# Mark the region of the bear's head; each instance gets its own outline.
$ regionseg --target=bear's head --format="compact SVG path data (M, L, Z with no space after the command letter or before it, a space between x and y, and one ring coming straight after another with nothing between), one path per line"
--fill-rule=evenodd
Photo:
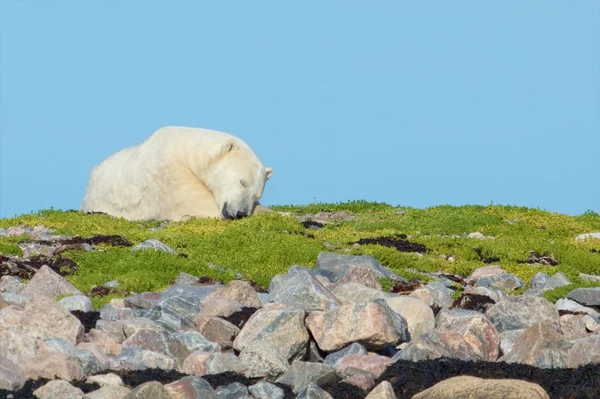
M233 139L229 139L222 146L218 155L210 167L206 180L207 185L212 192L221 215L221 219L236 219L251 215L256 204L262 196L266 182L273 174L273 170L265 167L255 154L248 148L241 148L239 143Z

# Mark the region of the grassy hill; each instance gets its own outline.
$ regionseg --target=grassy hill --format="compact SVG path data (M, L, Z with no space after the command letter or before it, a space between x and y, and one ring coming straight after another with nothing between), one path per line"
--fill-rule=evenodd
M580 281L579 273L600 274L600 239L575 241L578 234L600 231L600 215L590 211L575 217L522 207L508 206L439 206L423 209L360 201L333 204L312 204L304 206L274 206L273 210L290 212L291 216L272 213L234 221L208 220L193 220L161 226L160 222L131 222L101 214L84 214L78 211L45 210L12 218L0 219L0 227L44 225L59 234L84 237L96 235L121 235L135 245L147 239L159 239L180 255L151 251L131 251L130 247L99 245L96 251L69 250L60 254L77 262L79 269L66 278L83 292L111 280L118 280L121 292L97 300L98 305L127 292L157 291L166 288L180 272L216 278L224 282L236 278L236 272L266 288L274 275L286 272L291 265L314 266L318 253L322 251L372 255L381 263L404 277L428 278L418 272L444 271L467 276L476 268L489 264L499 265L527 282L539 271L552 275L557 272L565 273L574 285L544 293L549 300L556 300L574 287L594 285ZM354 216L346 220L329 222L319 229L307 228L294 217L323 211L345 211ZM384 237L425 246L421 253L403 251L364 239ZM0 237L0 254L22 255L19 244L32 239L28 236ZM546 256L559 262L554 266L527 263L533 251L539 257ZM465 234L479 232L494 239L469 238Z

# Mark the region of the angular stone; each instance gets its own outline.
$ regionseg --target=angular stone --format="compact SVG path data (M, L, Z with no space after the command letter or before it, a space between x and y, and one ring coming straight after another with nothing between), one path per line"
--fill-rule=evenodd
M197 277L184 272L180 272L176 278L175 280L175 284L191 284L195 283L199 281L199 278Z
M93 310L93 305L91 300L87 297L83 295L71 295L73 296L66 297L58 301L57 303L64 308L69 311L78 311L89 312Z
M261 381L257 383L248 387L249 392L254 398L259 399L284 399L284 391L279 387L271 383L265 381Z
M393 389L392 384L387 381L383 381L372 390L364 399L397 399Z
M427 285L427 286L419 288L410 293L408 297L413 297L418 299L424 302L429 306L435 306L441 308L447 308L451 307L454 300L451 295L452 290L442 289L438 286L431 286Z
M564 298L561 298L556 301L555 305L556 309L560 312L566 313L581 314L588 314L594 316L598 316L599 312L593 308L584 306L572 300Z
M136 365L133 369L143 370L148 368L155 369L170 370L175 369L176 365L176 361L171 357L165 354L148 350L139 350L139 348L136 348L137 350L133 356L129 359L132 364Z
M142 383L126 395L123 399L171 399L168 394L168 393L161 383L156 381L152 381L150 382Z
M122 399L130 393L132 389L122 386L115 386L107 385L102 387L83 396L83 399Z
M105 333L116 340L118 343L122 343L127 337L125 335L123 325L119 323L112 321L108 321L100 319L96 324L96 330Z
M194 317L194 324L199 331L209 319L213 317L228 317L237 312L242 311L242 305L238 302L231 299L219 297L214 297L203 300L202 307L199 313Z
M527 329L519 329L517 330L510 330L500 333L501 345L500 343L501 352L505 355L509 353L513 349L514 344L517 340L523 333Z
M560 317L560 328L565 339L566 340L574 340L586 337L586 326L581 315L566 314L561 316Z
M384 299L392 310L404 318L408 326L408 330L410 334L410 338L413 339L424 333L431 331L435 328L435 317L432 309L424 302L416 298L407 296L391 296Z
M398 314L391 309L383 299L377 299L366 303L344 305L329 311L323 312L317 311L310 314L306 319L306 323L320 349L326 351L336 351L353 342L359 342L367 348L380 349L390 345L396 345L408 339L408 330L406 321Z
M296 399L333 399L333 397L319 386L315 384L310 384L299 392Z
M208 353L199 351L195 351L186 358L181 368L184 373L200 376L211 374L215 374L227 372L242 372L246 370L246 366L241 362L235 354L231 353Z
M0 389L9 390L16 390L22 388L26 381L26 377L22 369L15 363L6 357L0 355Z
M150 319L141 317L132 318L117 320L116 323L122 326L125 338L132 336L136 332L140 330L152 330L158 332L162 331L161 327L157 323Z
M234 382L227 385L222 385L216 389L216 393L219 399L244 399L249 398L248 388L244 385L238 382Z
M544 298L533 296L518 296L514 297L507 297L489 308L485 313L500 332L519 329L525 329L537 323L547 323L559 326L559 316L558 312L552 303Z
M310 384L318 385L318 386L335 381L336 377L335 369L328 365L295 360L282 376L275 381L292 387L293 392L297 394Z
M340 301L332 294L316 279L310 273L303 271L296 271L298 272L277 275L271 280L269 288L270 297L273 302L280 303L304 310L309 312L315 310L329 310L340 305Z
M247 347L253 345L259 341L268 342L274 347L279 349L286 359L290 361L301 358L306 354L306 349L309 339L309 335L304 323L304 311L297 309L288 307L282 304L273 303L266 305L251 316L235 339L233 345L235 349L241 352Z
M353 369L347 369L346 371L352 370L353 373L342 380L344 383L353 385L360 388L365 391L370 390L375 384L374 376L371 373L359 370Z
M345 356L350 355L367 355L367 350L361 345L357 343L353 343L348 346L336 352L328 354L324 360L324 364L330 365L337 368Z
M145 292L143 293L137 294L124 298L124 302L125 306L135 309L150 309L157 305L164 298L160 292Z
M185 359L189 356L189 351L181 342L173 338L166 332L161 332L153 330L142 329L137 331L124 341L122 345L123 348L133 348L135 347L161 353L176 360L177 364L181 365Z
M567 298L577 302L585 306L600 306L600 287L593 287L591 288L577 288L571 291L567 294Z
M34 396L40 399L54 399L58 398L65 399L81 399L84 397L84 393L78 388L74 387L69 383L65 381L59 380L54 380L48 382L44 385L33 392Z
M485 379L469 376L459 376L446 379L423 391L413 396L412 399L435 399L458 398L483 399L504 399L508 398L521 399L551 399L542 387L536 384L522 380L512 379Z
M212 317L206 321L199 330L200 334L210 341L218 344L221 350L226 350L232 347L235 338L240 333L240 329L231 323L218 317Z
M0 297L9 305L17 305L21 307L25 306L30 300L31 298L28 296L20 294L8 293L4 293L0 295Z
M188 376L176 381L165 385L164 387L171 399L195 399L199 398L206 399L218 399L218 396L210 384L205 380L197 376Z
M55 272L46 265L42 265L38 270L21 293L22 294L30 297L45 296L54 299L59 295L72 294L83 294L79 290L61 276Z
M506 272L500 266L494 265L489 265L481 267L474 270L471 275L471 278L476 281L485 278L490 277L501 274Z
M117 374L111 373L105 374L100 374L88 377L85 381L90 384L95 383L99 383L97 384L101 386L123 386L124 384L121 378Z
M360 354L358 355L347 355L341 358L340 362L336 366L337 371L343 373L350 368L357 369L369 372L377 379L387 368L392 363L392 359L388 357L375 354L370 354L364 355Z
M100 318L104 320L110 321L114 321L127 319L131 319L135 317L135 313L133 309L125 307L118 306L108 303L100 309Z
M163 299L149 310L148 317L153 320L159 325L168 331L175 332L180 330L184 327L192 327L194 324L194 319L200 310L200 301L204 298L193 291L189 290L180 292L175 290L171 295L166 295ZM195 286L186 286L190 288Z
M1 277L0 278L0 293L12 293L17 294L21 292L25 288L26 284L24 284L20 278L15 276L6 275Z
M239 356L240 361L245 365L246 369L244 375L249 378L274 378L285 372L289 366L288 360L281 350L269 342L256 341L245 347L241 352Z
M110 363L109 359L102 353L97 356L91 351L87 349L81 349L76 351L73 357L79 361L82 366L85 375L96 374L106 370L109 367ZM101 357L102 359L98 358Z
M600 282L600 276L596 275L593 275L582 273L580 271L579 276L583 282ZM2 291L2 289L0 286L0 291ZM1 286L1 282L0 284Z
M37 357L24 359L20 364L20 366L27 377L31 379L46 378L50 379L59 378L66 381L77 380L81 380L84 376L83 369L79 362L68 355L63 353L56 352L37 356Z
M42 344L41 340L28 335L11 331L4 331L0 330L0 356L7 358L13 362L18 364L25 358L34 357L39 353L39 349Z
M364 284L371 280L372 285L366 285L372 288L382 289L379 280L381 277L403 281L407 281L393 273L377 262L374 257L367 255L354 255L342 254L331 252L320 252L317 258L316 267L316 272L324 276L334 283L340 283L356 282Z
M371 288L359 283L353 282L348 283L339 284L330 292L343 304L347 304L367 302L379 298L386 298L386 294L379 289Z
M176 255L176 252L169 247L165 244L158 240L154 239L149 239L145 241L138 244L131 249L131 251L136 251L141 250L152 249L155 251L160 251L165 252Z
M220 352L220 348L218 344L214 342L207 340L204 336L199 333L195 331L184 331L177 333L171 333L171 337L179 341L184 344L190 353L199 350L205 352L213 353Z
M476 286L480 286L485 287L492 289L499 289L505 292L509 292L517 289L525 287L525 283L519 278L512 274L506 273L495 275L487 277L477 280Z
M544 323L539 323L531 326L524 331L514 344L510 351L499 360L508 363L520 363L542 368L561 368L567 365L569 348L562 335L557 331L558 325L552 325Z
M211 298L218 297L230 299L235 301L246 307L260 308L263 305L257 293L249 282L242 280L232 280L223 287L216 290L207 296L207 298Z
M600 335L593 335L591 336L582 338L572 341L573 344L568 353L567 367L572 368L577 368L581 366L600 363Z
M105 354L112 355L117 355L121 352L122 344L118 342L118 340L113 337L105 332L95 329L91 329L88 334L88 338L89 342L97 345Z

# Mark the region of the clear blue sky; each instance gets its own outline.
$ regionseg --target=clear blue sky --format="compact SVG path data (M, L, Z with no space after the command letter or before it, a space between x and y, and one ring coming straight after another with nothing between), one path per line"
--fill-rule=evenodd
M549 1L352 1L348 0L244 1L119 1L1 0L0 9L0 218L46 208L79 209L91 169L110 154L146 139L154 130L170 124L203 127L232 133L247 141L267 166L275 168L262 200L265 205L344 201L362 199L416 207L493 203L534 207L567 214L600 211L600 2L581 0Z

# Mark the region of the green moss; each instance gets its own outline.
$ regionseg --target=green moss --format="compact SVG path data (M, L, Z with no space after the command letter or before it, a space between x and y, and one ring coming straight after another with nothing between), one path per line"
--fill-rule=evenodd
M0 227L44 225L59 234L87 237L98 234L119 234L136 244L150 238L158 239L174 249L180 256L149 250L132 252L129 248L101 246L102 252L69 251L63 254L78 262L79 272L67 278L84 293L94 285L100 285L110 280L118 280L122 289L133 292L161 290L169 286L180 272L208 276L227 282L239 273L266 288L274 275L286 272L292 264L314 267L319 252L333 250L342 253L371 255L384 265L405 278L417 277L425 281L431 280L419 272L443 271L467 276L477 268L490 263L496 264L528 283L538 270L550 275L561 271L575 284L581 284L578 273L600 274L600 252L600 240L574 241L578 234L600 230L600 215L590 212L574 217L524 207L491 205L439 206L422 209L394 206L384 203L361 201L351 201L343 203L274 206L274 210L303 214L325 211L345 211L353 214L354 218L329 224L318 230L305 229L295 218L271 213L235 221L197 220L169 224L155 231L150 229L160 226L160 221L146 222L132 222L106 215L87 215L78 211L63 211L51 209L0 220ZM409 241L426 245L427 251L421 255L379 245L352 245L362 238L387 236L394 237L406 233ZM20 255L19 243L30 239L26 237L0 237L0 253ZM531 251L544 255L553 255L560 263L556 266L536 266L525 263ZM465 234L477 231L495 238L487 240L467 238ZM92 299L97 306L110 301L110 297ZM564 289L544 294L554 298L565 293Z
M571 284L566 286L560 287L550 290L544 291L541 295L548 300L554 303L559 299L566 297L569 292L577 288L583 288L600 287L600 283L580 283L576 284Z

